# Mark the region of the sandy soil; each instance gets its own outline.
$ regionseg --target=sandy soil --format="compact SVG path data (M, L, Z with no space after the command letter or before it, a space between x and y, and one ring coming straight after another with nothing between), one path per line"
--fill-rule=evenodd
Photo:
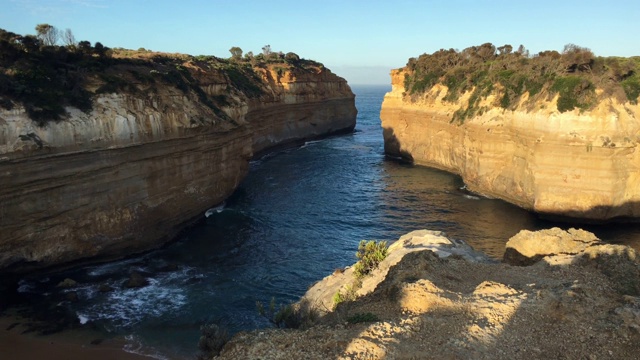
M36 359L59 360L112 360L116 359L131 360L150 359L149 357L128 353L123 350L124 340L120 339L113 339L105 340L95 346L90 343L96 338L92 338L85 332L76 332L72 331L51 335L43 336L32 333L22 333L27 329L26 320L16 316L4 314L0 319L0 359L5 360L19 360Z

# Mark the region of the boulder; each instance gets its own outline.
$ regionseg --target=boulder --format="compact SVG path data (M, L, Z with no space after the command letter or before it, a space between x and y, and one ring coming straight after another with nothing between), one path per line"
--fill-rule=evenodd
M129 278L125 283L124 286L127 288L138 288L143 287L149 284L149 281L143 275L138 272L134 271L135 272L132 272Z
M72 291L65 294L65 299L72 302L77 302L79 301L79 297L77 292L73 291Z
M77 282L74 280L69 278L65 278L64 280L57 284L57 287L64 288L69 288L73 287L77 285Z
M102 293L106 293L115 290L110 285L106 284L101 284L99 287L99 291Z
M580 229L576 229L572 228L566 231L556 227L549 229L532 232L524 229L507 241L505 252L503 258L503 262L517 266L528 266L537 262L546 256L557 255L574 255L583 252L589 247L602 244L602 243L593 233Z

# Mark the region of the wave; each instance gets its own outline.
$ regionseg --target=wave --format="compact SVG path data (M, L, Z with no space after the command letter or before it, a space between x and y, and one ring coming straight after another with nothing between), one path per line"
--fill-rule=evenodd
M153 277L148 278L149 285L139 288L121 288L121 282L116 281L109 284L114 290L104 294L99 292L99 284L78 288L79 293L83 294L83 298L91 299L87 305L76 310L76 315L81 323L96 322L107 322L117 329L129 328L150 318L157 318L176 313L187 304L187 295L184 286L185 281L194 277L192 268L187 267L178 271L157 274Z
M130 353L143 356L148 357L159 360L169 360L170 358L162 354L157 350L153 348L148 346L144 346L142 341L138 337L134 335L127 335L125 338L126 343L123 348L124 351Z
M205 217L207 217L207 218L217 213L220 213L225 209L226 203L223 201L221 204L215 207L208 209L205 213Z

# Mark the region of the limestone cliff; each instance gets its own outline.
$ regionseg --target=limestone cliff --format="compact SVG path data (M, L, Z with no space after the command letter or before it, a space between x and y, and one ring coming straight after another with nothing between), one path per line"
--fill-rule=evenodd
M405 69L391 71L393 89L385 96L381 113L386 153L407 158L419 164L440 168L460 175L470 190L492 197L499 198L538 213L600 221L621 218L640 218L640 155L637 150L640 139L640 106L627 101L620 101L613 97L602 100L587 110L558 111L558 96L548 99L540 97L528 102L527 92L512 106L506 109L496 105L498 92L494 92L479 100L476 106L480 111L462 122L454 120L455 113L477 99L470 99L473 91L465 91L455 102L444 99L449 91L446 85L437 84L418 96L411 96L405 86ZM602 89L596 89L594 93L601 95Z
M30 117L27 107L15 102L10 110L0 109L0 270L15 271L44 268L74 262L119 257L156 247L175 236L185 225L201 216L206 209L221 202L233 192L248 171L248 163L254 154L285 144L354 129L356 113L353 94L345 81L317 63L306 66L291 66L284 63L240 67L216 60L206 63L191 58L179 60L179 72L158 65L159 60L111 65L101 73L90 73L84 86L92 96L91 110L83 112L73 107L66 107L66 115L60 120L38 124Z

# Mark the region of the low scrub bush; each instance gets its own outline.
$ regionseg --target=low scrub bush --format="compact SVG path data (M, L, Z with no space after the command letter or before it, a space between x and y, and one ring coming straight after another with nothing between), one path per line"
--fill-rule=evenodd
M367 313L357 313L351 316L346 319L348 323L353 324L369 322L376 322L381 320L374 314L369 312Z
M633 104L638 104L638 98L640 95L640 75L634 75L629 77L622 81L622 86L629 101Z
M292 304L276 306L275 298L272 298L270 303L267 309L260 301L256 302L256 306L259 314L265 318L271 323L278 328L299 328L306 324L314 322L317 318L317 314L315 310L308 307L297 307ZM307 310L302 310L304 308Z
M202 353L199 359L210 359L215 356L219 355L223 347L229 341L229 336L227 331L216 324L207 324L200 327L201 335L198 344L198 346Z
M352 301L356 300L356 292L361 286L361 281L355 281L353 285L348 285L342 290L337 291L332 298L333 302L333 309L335 309L340 303Z
M379 264L387 257L387 241L378 241L380 242L362 240L359 244L356 256L359 260L354 266L354 273L357 278L362 278L378 267Z
M574 109L589 110L599 102L609 97L614 97L621 102L637 103L640 91L640 57L621 58L617 57L597 57L588 49L569 43L562 52L554 51L545 51L532 55L521 45L516 52L510 44L497 48L489 42L478 46L473 46L460 51L452 49L442 49L431 54L424 54L416 58L411 58L403 69L405 93L408 98L418 97L432 89L437 83L447 87L448 91L443 100L453 103L457 102L465 92L472 92L470 101L461 103L452 120L461 122L483 113L479 100L485 99L493 93L496 97L492 106L500 107L506 110L513 110L521 104L530 108L534 108L535 101L545 101L559 94L557 106L560 113ZM603 92L595 93L596 87L601 88Z
M557 106L558 111L562 112L574 110L575 107L585 111L590 105L592 95L595 95L595 90L593 85L589 80L575 76L568 76L556 78L551 89L559 94Z

